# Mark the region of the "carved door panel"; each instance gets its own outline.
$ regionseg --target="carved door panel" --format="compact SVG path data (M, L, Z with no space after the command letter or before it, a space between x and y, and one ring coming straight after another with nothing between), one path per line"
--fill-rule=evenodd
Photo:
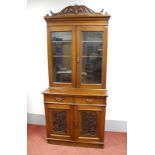
M68 139L68 140L72 139L73 135L73 126L72 122L73 122L72 106L68 105L58 104L47 104L47 109L46 107L48 117L47 122L48 129L47 134L48 132L48 137L50 137L56 139Z
M77 122L76 135L76 140L86 142L98 142L103 141L104 123L105 107L99 106L93 106L81 105L76 107L76 115L77 119L76 124Z

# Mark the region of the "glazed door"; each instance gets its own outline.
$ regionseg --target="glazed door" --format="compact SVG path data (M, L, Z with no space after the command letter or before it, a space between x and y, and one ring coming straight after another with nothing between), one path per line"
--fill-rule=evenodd
M104 133L103 135L104 129L105 107L101 106L94 106L82 105L78 105L76 108L76 127L75 132L76 130L76 136L75 136L77 141L86 142L99 142L103 141L103 139Z
M75 87L76 85L76 62L75 39L75 27L73 26L53 26L48 28L48 59L49 73L49 80L50 86L56 86Z
M53 104L46 104L46 111L47 131L48 137L55 139L60 139L71 140L73 137L73 113L72 106L70 105L61 104L57 104L51 103Z
M77 86L81 88L97 88L97 89L101 88L105 88L106 84L106 68L107 42L107 31L106 27L102 26L78 26L77 29L77 73Z

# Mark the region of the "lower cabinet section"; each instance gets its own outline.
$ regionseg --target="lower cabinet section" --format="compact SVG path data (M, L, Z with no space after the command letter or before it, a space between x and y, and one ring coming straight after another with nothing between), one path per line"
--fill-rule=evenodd
M79 104L74 102L70 103L57 102L53 102L53 97L51 103L48 99L48 102L45 101L46 126L47 128L47 140L49 143L64 144L86 146L103 146L104 136L105 112L105 104L98 103L92 104L87 104L89 103L84 104L83 102Z

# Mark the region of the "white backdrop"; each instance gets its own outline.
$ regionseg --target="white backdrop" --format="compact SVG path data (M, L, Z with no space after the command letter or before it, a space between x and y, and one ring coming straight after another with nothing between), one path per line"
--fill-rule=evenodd
M46 25L43 17L49 10L58 11L68 5L73 4L83 4L99 12L102 7L112 15L109 26L108 75L108 83L107 87L109 91L107 114L107 119L122 120L128 120L128 153L134 155L150 155L155 154L154 143L155 126L153 122L155 117L155 36L155 1L153 0L95 0L54 0L43 0L28 0L27 21L25 21L26 7L26 2L20 0L8 1L1 1L0 10L1 27L0 30L0 101L1 106L0 111L0 123L1 121L0 135L3 146L0 150L0 154L7 154L26 155L27 146L26 145L26 125L27 123L25 91L27 80L28 94L28 113L44 114L41 91L48 87L46 36ZM8 150L8 139L13 141ZM26 67L28 71L26 73Z
M101 8L105 8L112 16L109 27L108 74L108 83L107 87L109 91L108 105L107 110L107 119L122 120L128 120L128 153L134 155L150 155L155 154L154 144L155 124L154 126L155 110L155 42L155 0L98 0L47 0L28 0L28 8L26 9L26 1L17 0L11 1L6 0L1 2L0 9L1 28L0 29L0 114L0 123L1 121L0 135L3 146L0 150L0 154L7 154L26 155L27 146L26 145L26 129L27 119L25 87L27 83L28 93L28 112L36 114L44 114L41 92L48 86L46 36L46 25L43 16L51 9L55 12L60 10L66 6L72 4L84 4L96 11L100 11ZM13 141L8 150L8 139ZM27 13L27 21L25 20Z
M142 73L142 76L145 76L145 68L140 65L141 61L143 63L147 62L145 61L146 55L150 52L149 47L145 44L146 36L150 33L148 28L149 20L150 20L148 14L151 13L151 9L146 12L140 8L139 3L121 0L89 0L85 1L79 0L70 1L66 0L43 0L45 1L28 0L28 25L28 44L27 42L29 56L28 63L28 113L39 114L44 114L43 99L41 92L48 87L47 55L46 30L46 24L43 18L45 14L49 13L49 9L55 12L59 11L68 5L81 4L85 5L89 7L95 11L100 11L103 7L111 16L109 27L108 46L108 55L107 78L107 87L109 95L107 105L107 110L106 119L111 120L127 120L127 105L134 107L136 103L135 98L137 94L137 88L141 88L138 91L142 91L143 95L143 86L146 85L145 77L140 77L143 79L137 79L137 73ZM140 24L144 24L140 27L136 24L138 20ZM139 95L138 102L141 102L141 98ZM142 15L140 11L145 12ZM144 25L146 25L145 30Z

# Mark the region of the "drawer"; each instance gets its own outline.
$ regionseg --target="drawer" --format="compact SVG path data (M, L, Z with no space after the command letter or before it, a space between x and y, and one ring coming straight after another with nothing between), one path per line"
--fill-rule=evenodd
M76 97L75 100L76 103L79 104L105 104L106 102L105 103L105 98L103 97Z
M73 103L73 98L72 97L57 95L52 96L54 95L44 95L44 102L52 102L65 103Z

